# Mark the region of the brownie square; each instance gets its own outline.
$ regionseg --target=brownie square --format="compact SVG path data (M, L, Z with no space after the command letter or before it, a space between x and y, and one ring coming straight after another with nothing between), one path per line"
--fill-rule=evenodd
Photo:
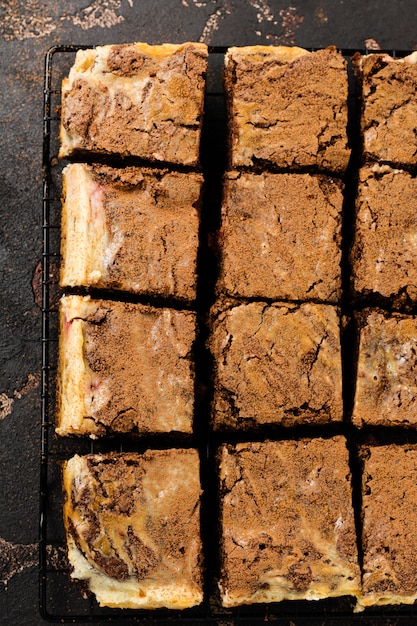
M57 433L61 435L88 435L94 438L107 434L134 433L139 434L177 432L192 433L194 401L194 363L192 354L196 331L196 317L194 312L151 307L146 305L92 299L79 296L66 296L61 299L60 322L58 395L59 407Z
M231 167L260 165L266 168L275 167L295 169L313 167L332 172L343 173L347 166L350 154L347 138L347 109L348 83L346 63L342 55L333 46L313 53L298 47L250 46L229 48L225 58L224 81L228 107L230 154Z
M253 443L240 443L235 446L223 445L220 451L221 527L222 531L220 592L223 605L228 607L261 602L275 602L283 600L312 600L349 595L358 597L360 593L360 572L358 563L348 455L345 439L339 435L330 439L302 439L298 441L288 441Z
M216 430L243 430L271 424L287 426L310 423L321 424L341 421L343 417L342 402L342 383L340 333L338 310L330 305L253 302L255 303L233 305L218 314L213 322L211 335L208 343L214 360L214 394L212 406L212 423Z
M417 179L407 171L392 169L387 166L374 165L361 168L359 175L359 185L356 206L356 220L354 240L351 252L352 275L354 296L382 297L395 306L407 306L417 301Z
M297 174L247 173L230 172L225 176L223 193L222 220L218 241L220 257L220 272L219 289L229 295L237 297L257 297L273 299L305 300L312 299L337 303L341 293L341 224L343 196L340 183L322 175Z
M121 156L133 156L153 162L167 162L181 165L196 166L199 161L200 141L204 102L205 78L207 67L207 46L199 43L167 44L153 46L143 43L133 43L101 46L77 52L74 64L62 85L61 144L59 154L61 158L80 152L87 152Z
M362 103L361 126L364 155L366 159L388 162L400 166L417 164L417 137L416 133L417 101L417 51L404 58L394 58L384 53L377 53L363 56L358 53L354 55L352 60L358 80Z
M360 338L355 399L353 414L353 423L360 427L366 424L389 426L417 426L417 318L394 313L390 314L376 310L363 312L359 317Z
M363 596L360 603L364 607L376 605L399 604L412 604L417 598L417 563L415 557L417 549L417 539L414 503L417 498L417 445L390 445L374 446L363 449L364 461L363 491L363 529L362 538L363 560Z
M200 534L200 501L199 458L196 450L172 449L168 450L148 450L144 454L128 453L93 454L73 457L64 463L63 474L64 502L64 520L72 578L83 582L95 596L101 607L156 609L157 608L184 609L201 603L203 598L201 561L202 553Z
M121 168L75 163L67 166L63 172L64 199L62 213L62 239L61 248L62 258L60 283L63 287L84 286L181 300L192 302L196 295L199 212L202 181L202 175L193 173L182 173L133 167Z

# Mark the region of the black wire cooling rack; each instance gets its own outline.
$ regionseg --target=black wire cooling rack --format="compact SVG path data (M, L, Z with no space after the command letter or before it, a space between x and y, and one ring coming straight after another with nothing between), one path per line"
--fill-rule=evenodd
M58 438L54 435L58 349L58 304L61 294L58 283L60 239L61 175L63 164L58 160L61 84L74 61L77 50L86 46L55 46L47 52L45 61L43 135L42 274L42 368L40 483L40 570L39 601L41 614L46 621L65 623L132 623L153 626L160 624L179 624L236 626L240 624L261 625L267 622L303 626L314 624L360 624L417 623L417 610L414 606L386 607L368 610L362 614L353 614L354 601L350 597L317 602L285 601L278 604L249 606L236 609L223 609L220 604L216 580L218 570L217 555L218 542L216 479L214 453L217 442L208 429L208 405L199 406L199 423L195 425L195 434L188 444L199 448L202 468L202 484L204 492L202 507L202 531L205 548L205 600L200 607L183 611L162 610L150 611L100 608L92 596L84 596L80 585L70 579L70 567L67 561L62 514L61 464L74 454L130 449L142 450L156 442L118 440L104 441ZM224 156L226 140L222 71L225 48L210 47L206 107L202 147L202 165L207 183L202 215L203 238L199 278L204 284L196 305L204 313L209 305L215 282L215 262L211 257L206 234L215 231L219 222L222 172L225 166ZM209 386L208 373L197 363L196 376ZM405 56L409 52L389 50L390 55ZM349 59L354 50L340 50ZM349 434L349 425L343 424L340 431ZM355 110L354 96L351 92L350 109ZM287 431L285 436L290 437L295 435Z

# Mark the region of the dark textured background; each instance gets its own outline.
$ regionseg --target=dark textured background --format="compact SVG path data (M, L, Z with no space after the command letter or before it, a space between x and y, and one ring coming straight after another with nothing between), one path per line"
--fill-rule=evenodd
M41 294L40 287L42 184L42 150L43 65L45 53L51 45L68 43L93 45L134 41L155 43L197 40L216 45L244 45L262 43L321 47L331 44L346 48L361 48L378 45L388 49L415 49L417 45L417 0L294 0L290 2L274 0L53 0L6 0L0 2L0 268L0 554L0 624L22 626L44 624L38 610L38 558L37 554L39 498L41 321L40 310ZM378 620L380 624L395 624L397 620Z

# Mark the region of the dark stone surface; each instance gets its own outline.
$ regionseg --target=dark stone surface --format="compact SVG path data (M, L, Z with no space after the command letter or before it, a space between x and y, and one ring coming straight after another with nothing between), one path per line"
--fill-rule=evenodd
M45 53L51 45L67 43L95 45L140 40L154 43L200 40L216 45L279 44L322 47L329 44L350 48L363 48L366 40L373 38L382 48L413 49L417 44L416 18L417 12L416 0L294 0L291 4L280 0L92 0L0 0L0 152L0 442L0 503L0 624L21 626L45 624L38 611L38 574L37 555L39 496L41 316L40 312L39 265L41 259L43 66ZM398 624L397 619L380 618L365 623ZM414 623L402 619L401 624Z

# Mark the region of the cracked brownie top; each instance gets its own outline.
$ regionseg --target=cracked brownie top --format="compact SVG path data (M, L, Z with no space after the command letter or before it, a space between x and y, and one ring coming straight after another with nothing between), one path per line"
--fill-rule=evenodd
M225 60L225 88L229 114L230 158L231 167L260 165L268 168L272 166L295 169L314 167L326 171L342 173L346 170L350 155L347 137L347 110L348 82L346 61L334 46L313 53L298 47L254 46L229 48Z
M372 54L364 56L358 53L351 57L360 86L362 102L361 127L362 133L364 156L368 159L391 163L398 166L417 164L417 138L416 129L417 107L417 51L404 58L394 58L386 54Z
M360 337L355 398L353 413L353 423L358 426L366 424L390 426L388 425L417 426L417 317L385 312L381 310L367 310L357 314L360 328Z
M342 381L339 318L337 309L330 305L308 304L293 304L256 302L232 306L219 313L213 324L213 331L208 343L214 359L214 377L213 424L216 429L248 429L267 424L280 424L286 426L303 423L325 423L342 420Z
M346 595L358 596L360 592L360 580L351 492L348 452L344 437L335 437L327 440L318 438L309 440L250 443L222 446L219 454L222 537L222 570L220 588L223 605L230 606L258 602L274 602L286 599L317 599Z
M234 297L255 297L275 299L305 300L314 299L337 303L341 293L341 218L343 198L340 181L321 175L297 174L260 174L231 172L227 174L224 181L221 228L218 235L218 246L220 258L220 278L218 287L222 292Z
M359 173L359 184L356 205L356 217L354 241L351 251L352 285L355 296L381 296L395 307L406 307L417 302L417 213L416 208L417 186L417 178L406 171L391 168L386 165L374 165L363 166Z
M363 480L363 524L362 537L363 559L363 595L360 602L363 607L377 605L400 604L413 604L417 598L417 563L414 557L417 550L416 515L414 505L417 499L417 484L415 479L417 471L417 445L389 445L364 447L361 452L364 459Z
M65 157L77 151L87 151L125 156L135 156L146 160L193 166L198 165L207 58L207 46L198 43L170 44L151 46L144 43L109 45L78 51L68 77L64 79L62 89L61 145L59 156Z
M194 370L192 350L195 338L196 316L193 312L151 307L146 305L97 300L79 296L66 296L61 299L60 316L60 328L59 417L57 431L58 435L88 435L95 437L111 433L152 433L174 431L192 433L194 402Z
M73 163L63 169L62 239L61 244L62 259L60 278L61 286L81 286L101 288L182 300L192 302L196 296L198 235L199 231L202 176L196 173L184 173L136 167L116 168L78 163Z

